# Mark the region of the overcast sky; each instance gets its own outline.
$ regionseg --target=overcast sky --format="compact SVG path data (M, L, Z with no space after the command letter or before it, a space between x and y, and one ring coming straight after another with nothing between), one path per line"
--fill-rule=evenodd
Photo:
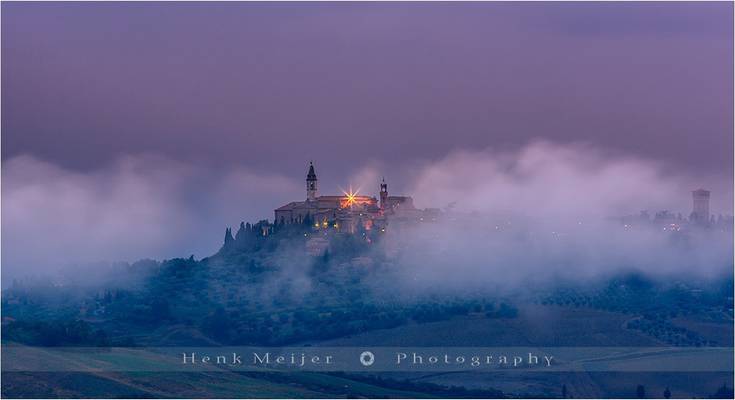
M534 137L559 142L584 141L612 151L663 160L677 167L732 175L733 69L732 3L663 3L501 3L429 4L369 3L355 4L151 3L97 4L2 3L2 159L27 153L63 167L81 170L96 169L122 154L155 153L190 163L238 165L287 174L302 173L309 158L318 161L322 175L332 173L337 180L368 160L380 160L388 171L413 159L436 160L457 148L518 148Z

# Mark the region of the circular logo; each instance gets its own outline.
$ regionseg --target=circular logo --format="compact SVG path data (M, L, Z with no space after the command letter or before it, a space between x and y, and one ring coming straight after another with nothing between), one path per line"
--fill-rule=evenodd
M360 354L360 361L362 365L366 366L370 366L374 363L375 359L375 357L373 353L369 351L366 351Z

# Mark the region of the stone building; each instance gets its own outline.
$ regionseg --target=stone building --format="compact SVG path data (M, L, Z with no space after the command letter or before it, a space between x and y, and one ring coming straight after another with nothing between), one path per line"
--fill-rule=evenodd
M351 191L338 195L318 195L318 181L313 163L310 163L306 179L306 199L302 201L294 201L275 209L275 224L301 224L308 223L319 229L335 229L342 232L354 233L360 229L368 230L385 227L388 218L418 218L422 211L415 208L411 197L405 196L390 196L384 179L380 185L380 200L370 196L360 195Z
M710 221L709 205L710 195L710 191L702 189L692 191L693 209L690 218L691 222L702 225L708 224Z

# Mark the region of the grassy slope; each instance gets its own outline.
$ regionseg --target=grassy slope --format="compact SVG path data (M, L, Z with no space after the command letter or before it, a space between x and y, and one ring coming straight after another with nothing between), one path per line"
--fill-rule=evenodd
M636 331L625 329L622 324L630 317L621 314L582 308L573 308L557 306L528 305L520 308L518 317L510 319L489 319L480 314L451 320L421 324L410 324L391 329L379 330L317 343L324 346L356 346L361 345L380 346L552 346L659 346L663 343Z
M138 367L151 369L165 365L160 354L137 350L133 352L118 351L113 355L102 355L103 364L92 365L79 363L72 357L61 357L58 352L51 352L40 349L33 349L33 357L47 361L47 365L72 364L79 372L2 372L2 398L43 397L53 398L57 397L86 398L122 397L133 398L143 397L164 398L168 397L209 398L304 398L360 396L365 397L427 397L420 393L391 390L345 378L315 373L242 373L221 369L210 372L113 372L104 370L105 365L131 367L130 363L136 363Z
M277 374L244 374L228 371L205 373L101 373L97 372L66 374L34 373L3 373L2 397L122 397L317 397L340 397L353 396L378 397L426 397L422 393L399 392L345 378L315 373ZM333 346L367 345L374 346L518 346L528 345L547 346L654 346L661 345L658 341L637 331L625 329L624 324L628 317L621 314L578 308L533 305L520 308L519 317L512 319L488 319L480 315L458 318L454 320L421 324L413 324L326 341L314 344ZM637 384L644 384L652 395L660 396L665 387L670 387L675 396L703 397L712 393L725 382L732 387L732 374L656 373L619 374L611 373L495 373L485 374L464 372L444 374L415 374L392 377L449 385L461 385L470 388L493 388L520 395L560 397L561 384L566 384L569 392L576 397L632 397ZM732 326L722 325L712 334L722 336ZM149 362L155 362L155 356L151 355Z
M657 340L640 332L624 328L624 323L630 317L622 314L583 308L533 305L520 308L518 317L514 319L487 319L479 315L459 318L449 321L407 325L391 329L375 331L317 343L324 346L357 346L362 345L385 346L502 346L666 346ZM422 373L394 375L394 377L407 378L419 382L464 386L468 388L493 388L517 395L540 397L560 397L562 384L566 384L569 393L579 398L612 397L635 397L635 386L643 383L655 397L661 397L664 389L668 386L676 397L707 397L725 382L732 388L733 382L731 373L567 373L560 372L546 373L494 372L490 373L466 372L452 373ZM727 324L708 324L709 332L701 328L700 333L708 333L705 337L720 337L732 335L732 326Z

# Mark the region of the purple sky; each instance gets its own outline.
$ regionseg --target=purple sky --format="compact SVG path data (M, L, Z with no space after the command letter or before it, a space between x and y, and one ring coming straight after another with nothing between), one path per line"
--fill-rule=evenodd
M402 167L412 160L432 161L457 148L518 148L536 137L562 143L581 140L610 151L661 160L692 172L732 174L733 122L733 5L729 3L654 3L405 4L395 3L346 4L160 3L94 4L2 3L2 158L26 154L69 168L84 171L99 168L122 154L156 153L185 162L244 167L287 174L304 170L307 159L319 160L322 175L338 177L371 160L383 160L385 169Z

